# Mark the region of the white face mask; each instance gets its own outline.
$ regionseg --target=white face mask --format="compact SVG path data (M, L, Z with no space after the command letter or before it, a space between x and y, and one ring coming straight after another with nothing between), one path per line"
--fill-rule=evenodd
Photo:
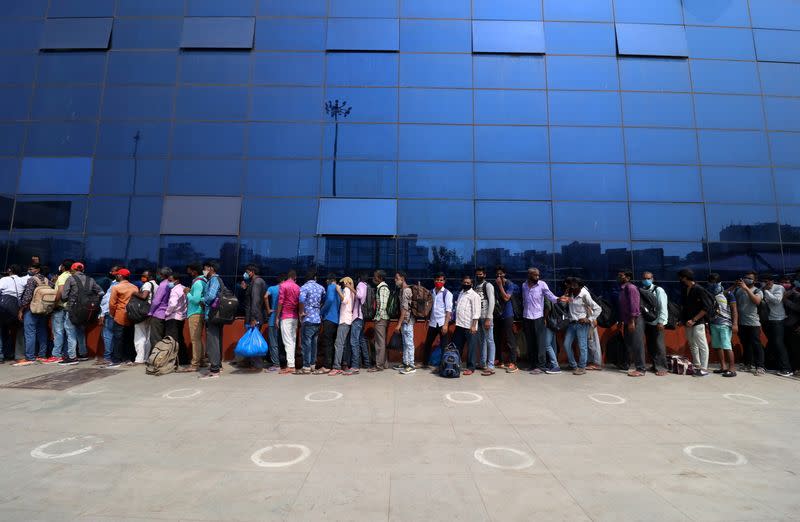
M204 277L208 277L209 272L210 271L206 269L205 271L204 269L202 273Z

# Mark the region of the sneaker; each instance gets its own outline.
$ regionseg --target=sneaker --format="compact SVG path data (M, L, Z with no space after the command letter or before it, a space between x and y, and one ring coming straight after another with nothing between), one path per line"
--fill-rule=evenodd
M727 370L721 368L719 369L713 370L713 373L716 374L721 374L726 373Z
M33 360L20 360L20 361L13 363L12 366L16 367L33 365L37 364L37 361Z
M585 375L586 373L586 372L585 368L575 368L577 369L573 370L573 375Z
M516 364L512 363L511 363L506 366L506 372L509 373L516 373L520 370L519 369Z
M792 376L792 372L788 371L778 371L777 374L778 376L785 377L790 377Z
M397 371L401 371L405 369L407 367L403 364L397 364L393 366L392 365L392 369Z
M722 374L722 377L728 377L726 378L735 377L737 374L737 372L728 370Z
M766 374L766 369L764 368L759 367L758 369L754 371L754 375L760 376Z
M404 375L411 374L416 372L416 368L413 366L407 366L402 370L399 372Z
M66 358L57 363L63 366L73 365L77 365L79 361L78 360L77 358Z
M701 369L697 369L699 370L694 371L693 376L700 377L705 377L709 376L709 372L705 370Z
M45 359L42 362L45 364L53 364L58 363L63 359L59 357L50 357Z
M357 368L352 368L343 373L345 374L343 375L349 376L356 375L360 373L360 370Z
M77 360L80 362L85 362L90 360L91 359L87 356L89 355L80 355L82 356L78 356Z
M543 373L550 375L557 374L561 374L562 372L561 368L557 366L548 369Z
M200 376L199 375L199 379L204 380L219 378L219 372L209 372L205 374Z
M122 363L118 363L110 362L110 363L102 367L104 369L114 369L118 368L122 366Z
M535 368L529 371L529 373L533 375L539 375L544 373L541 369L537 368Z

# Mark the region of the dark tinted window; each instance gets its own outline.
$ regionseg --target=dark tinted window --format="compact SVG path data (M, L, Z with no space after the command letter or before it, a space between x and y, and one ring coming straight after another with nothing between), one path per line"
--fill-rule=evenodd
M182 36L180 44L180 48L191 49L205 48L216 49L228 48L233 49L252 49L254 41L255 18L243 17L188 17L184 19Z
M42 50L108 49L113 22L112 18L52 18L45 21L44 38L41 46Z
M410 282L414 283L418 280L428 280L432 274L442 271L452 280L457 280L465 273L473 274L474 270L474 242L470 240L442 240L418 238L398 239L398 269L406 271Z
M783 260L781 253L780 245L774 244L732 243L709 243L709 249L711 270L720 274L724 280L732 282L742 277L745 271L753 270L757 273L771 273L780 274L784 273Z
M128 223L129 198L120 196L99 196L90 198L87 224L86 233L119 233L127 231ZM149 231L154 234L159 228Z
M37 229L66 232L83 232L84 222L87 206L85 197L67 197L51 196L45 197L27 196L17 198L13 225L14 229Z
M476 265L486 267L490 277L494 276L494 267L499 264L506 268L507 277L513 280L517 285L521 285L526 277L528 267L538 267L542 277L546 279L552 278L554 269L553 244L551 240L544 241L530 240L508 239L504 240L480 240L476 242Z
M24 158L22 168L22 175L18 191L21 194L88 194L92 170L92 159L85 157L79 158Z
M243 234L258 235L268 235L274 237L289 237L312 236L316 233L317 221L318 200L314 199L264 198L245 198L242 213L242 219L241 230Z
M552 238L551 213L550 203L540 202L476 201L476 237L488 239L502 237L515 239L520 238L525 238L539 239Z
M239 230L239 220L241 208L241 199L228 197L187 197L171 196L164 199L164 208L161 227L162 234L200 234L215 235L238 234Z
M291 269L296 269L302 278L305 270L316 263L316 246L317 240L313 238L270 239L260 238L248 238L244 237L240 239L239 266L244 266L251 263L255 264L261 268L263 276L275 276Z
M639 278L643 271L652 271L657 281L677 281L677 272L684 268L691 268L695 273L695 277L700 281L707 277L708 271L708 252L702 243L674 242L657 243L659 242L633 242L633 254L635 277Z
M571 275L580 277L588 281L616 280L617 271L622 267L630 267L632 263L630 245L626 242L588 240L586 241L555 241L555 255L558 279L562 280L565 276ZM593 291L600 291L595 287Z
M188 264L196 262L203 262L208 259L216 259L220 264L220 275L236 274L237 242L236 237L214 236L209 237L197 236L162 236L160 244L159 266L170 266L179 271Z
M710 204L706 206L708 232L709 240L714 241L769 242L778 240L778 229L776 208L772 206L740 205L728 205Z
M472 201L424 200L399 200L398 205L398 235L408 235L417 234L432 237L453 237L462 238L473 237L474 231L474 207Z

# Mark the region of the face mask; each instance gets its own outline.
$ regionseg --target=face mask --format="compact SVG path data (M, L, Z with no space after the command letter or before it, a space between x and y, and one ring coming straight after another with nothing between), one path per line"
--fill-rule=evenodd
M780 286L783 286L785 290L788 290L792 288L792 285L789 283L784 283Z
M477 282L479 283L483 283L484 279L485 281L485 276L476 276Z
M33 271L28 271L27 274L29 276L34 276L35 274L35 272Z
M711 292L716 294L721 292L723 288L721 283L714 283L710 285L710 288Z
M439 281L435 282L435 287L437 290L441 290L444 286L444 282L440 282Z
M204 277L208 277L209 273L209 270L205 269L202 273Z
M643 278L642 283L645 288L649 288L653 283L651 279L644 279Z
M744 278L743 281L747 286L751 286L754 284L754 280L750 278Z
M468 284L462 284L462 290L466 292L472 288L472 286L471 284L467 285Z
M246 271L243 275L243 279L246 281L249 281L250 279L250 274L247 272Z
M171 289L175 287L175 283L171 282L169 282L168 285L169 288Z

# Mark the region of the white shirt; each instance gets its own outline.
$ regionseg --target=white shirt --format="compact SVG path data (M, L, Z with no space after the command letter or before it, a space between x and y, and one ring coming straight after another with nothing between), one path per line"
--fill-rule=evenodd
M25 284L19 276L13 275L15 276L8 276L0 278L0 295L12 295L20 299L24 290Z
M569 302L569 317L570 321L577 321L581 319L597 320L602 311L601 307L592 299L588 290L584 287L580 291L578 295L571 298ZM590 310L591 312L591 316L587 315Z
M445 325L445 321L446 313L452 313L453 307L453 294L444 288L440 291L435 289L432 291L433 297L433 303L429 325L430 327L439 328Z
M455 322L456 326L468 329L472 328L472 321L480 319L481 309L481 297L472 289L460 292L456 305L456 313Z

